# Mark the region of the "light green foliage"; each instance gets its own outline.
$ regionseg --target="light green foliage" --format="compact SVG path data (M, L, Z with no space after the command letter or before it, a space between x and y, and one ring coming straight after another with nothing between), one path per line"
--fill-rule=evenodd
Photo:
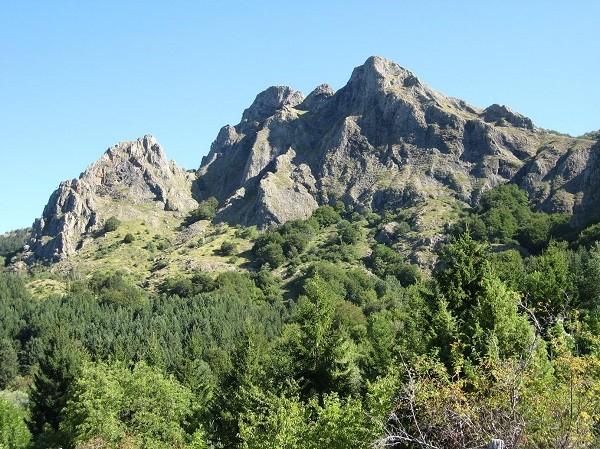
M594 449L598 442L593 423L598 423L599 403L598 361L569 356L552 362L551 369L531 362L524 364L522 359L506 359L501 363L491 363L473 369L469 378L456 377L434 358L422 357L412 366L404 366L404 374L410 381L402 385L395 408L395 420L389 422L386 439L381 438L381 443L400 440L411 441L415 447L442 447L448 449L462 449L466 447L485 447L493 437L502 439L512 447L529 449L545 447L582 448Z
M132 370L121 365L87 364L74 384L71 395L64 412L65 417L61 426L71 437L76 445L95 439L100 439L112 445L119 444L127 437L132 439L143 448L159 448L184 447L193 440L184 428L187 419L192 412L192 393L174 379L166 376L156 369L140 362Z
M26 417L24 411L4 398L0 397L0 448L5 449L24 449L29 447L31 436L29 431L25 422Z
M334 393L324 395L321 401L314 397L305 403L294 388L281 394L266 393L254 387L244 392L250 404L248 413L241 416L239 425L242 447L250 449L258 448L283 449L291 448L314 449L359 449L372 447L372 443L384 432L388 413L392 406L391 398L398 385L396 376L390 375L367 385L367 392L364 400L350 397L345 399Z

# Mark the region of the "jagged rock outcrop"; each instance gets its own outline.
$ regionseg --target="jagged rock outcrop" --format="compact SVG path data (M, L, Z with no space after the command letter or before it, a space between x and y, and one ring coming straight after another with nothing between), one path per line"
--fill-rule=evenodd
M26 249L32 259L56 260L74 253L82 243L84 237L99 230L105 220L112 216L124 219L151 212L152 208L159 210L187 212L197 204L191 193L193 176L166 159L165 153L159 143L152 136L148 135L134 141L120 143L108 149L103 156L76 179L62 182L50 198L43 212L42 217L36 220L33 226L31 238ZM146 211L140 211L138 207L152 207Z
M533 199L542 210L568 213L573 215L575 224L581 226L600 220L600 141L592 145L589 141L572 139L562 136L556 136L554 141L549 142L541 146L536 157L526 163L514 180L529 192Z
M261 93L243 115L240 124L222 128L198 171L198 189L202 197L215 196L222 202L218 218L239 223L266 226L309 215L316 205L340 200L358 207L384 208L410 206L432 198L449 197L468 204L476 203L482 191L502 183L517 179L546 209L584 212L586 201L569 198L570 186L545 187L551 171L572 144L584 153L569 159L581 161L593 150L589 141L565 138L569 143L557 142L557 135L535 128L529 118L496 104L480 109L441 94L424 85L414 74L392 62L378 57L371 57L363 65L356 68L347 84L335 93L328 85L321 85L306 97L288 87L272 87ZM285 168L277 161L285 154ZM588 188L577 181L573 186ZM548 148L547 156L539 148ZM595 202L591 194L586 197Z
M342 201L357 208L392 209L403 207L417 207L413 219L416 246L433 247L443 229L441 222L458 207L476 204L484 190L511 181L525 188L542 210L572 212L575 225L600 219L600 145L597 132L575 138L536 128L530 119L497 103L482 109L441 94L422 83L413 73L381 57L372 57L354 70L347 84L336 92L328 85L320 85L307 96L286 86L273 86L258 95L252 105L243 112L240 124L223 126L195 174L187 173L167 160L159 144L150 136L116 145L76 180L63 182L52 195L41 217L34 225L28 248L30 259L58 259L73 253L113 215L126 219L154 215L152 211L184 214L197 205L196 200L215 196L220 202L217 220L265 227L297 218L306 218L321 204Z

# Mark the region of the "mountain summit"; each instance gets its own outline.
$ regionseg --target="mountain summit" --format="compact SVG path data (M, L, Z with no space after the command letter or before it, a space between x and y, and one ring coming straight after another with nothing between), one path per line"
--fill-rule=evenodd
M101 158L80 175L78 179L62 182L58 188L51 196L41 218L35 221L28 247L35 257L53 260L73 254L81 245L84 237L98 231L109 217L116 216L127 218L149 214L154 210L187 212L197 203L191 197L192 176L168 161L162 148L153 136L147 135L134 141L122 142L108 149Z
M348 83L335 93L328 85L320 85L307 96L287 86L273 86L258 94L237 125L222 127L196 173L189 173L168 162L160 145L151 136L114 146L76 180L63 182L51 197L42 217L35 222L29 249L33 259L58 259L71 254L111 216L125 219L164 212L180 217L197 205L196 201L215 197L219 203L216 220L262 228L309 216L318 206L340 201L358 210L413 208L418 233L428 236L415 245L430 245L459 208L476 205L483 191L510 181L526 189L534 203L542 210L572 213L574 223L581 224L600 217L597 207L600 201L600 144L592 138L573 138L537 128L530 119L498 103L481 109L437 92L420 81L413 73L386 59L374 56L353 71Z
M215 196L221 203L219 219L240 223L266 226L308 216L320 204L339 201L359 207L385 208L408 207L431 199L448 198L474 206L484 190L516 179L543 209L573 212L584 217L595 185L590 178L583 182L567 183L588 169L593 141L562 136L535 127L530 119L497 103L482 110L441 94L425 85L411 72L384 58L371 57L362 65L355 68L347 84L335 93L327 86L320 86L304 99L301 94L287 87L272 87L259 94L238 125L223 127L198 171L198 187L203 197ZM565 162L572 170L560 179L553 179L552 170Z

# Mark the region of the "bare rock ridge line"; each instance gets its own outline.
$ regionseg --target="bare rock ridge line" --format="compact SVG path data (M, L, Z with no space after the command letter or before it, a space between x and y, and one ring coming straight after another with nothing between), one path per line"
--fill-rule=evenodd
M474 205L483 191L504 182L515 181L525 188L543 210L575 213L577 221L591 218L589 208L598 201L597 186L597 146L590 140L570 138L536 128L529 118L496 104L480 109L441 94L424 85L414 74L392 62L378 57L372 57L354 70L348 84L336 92L324 84L305 97L288 87L272 87L258 95L254 103L245 111L239 124L222 128L198 171L198 187L203 197L216 196L222 203L219 218L229 221L265 226L307 216L317 205L338 200L358 206L375 208L407 206L443 195ZM277 162L283 154L294 154L285 165ZM293 212L288 210L291 203L304 205Z
M574 223L579 224L600 218L600 146L596 132L577 139L537 128L529 118L497 104L481 109L437 92L424 84L411 72L384 58L370 56L364 64L354 69L348 83L336 92L324 83L307 96L287 86L273 86L258 94L252 105L243 112L240 124L222 127L195 175L168 162L160 145L151 136L114 146L76 180L63 182L50 198L42 217L35 222L29 249L33 259L57 259L71 254L111 215L126 217L143 213L142 206L183 215L197 204L195 200L215 196L220 202L217 220L265 227L308 216L320 205L340 201L358 207L375 209L409 207L442 197L461 204L475 205L483 191L505 182L514 182L526 189L541 210L572 213Z
M62 182L52 195L40 218L35 221L27 250L37 258L54 260L74 253L82 243L83 237L98 231L109 217L118 215L122 218L133 217L144 213L137 206L149 206L158 210L187 212L197 205L191 195L193 176L166 159L165 153L159 143L152 136L148 135L134 141L120 143L108 149L100 159L92 165L76 179Z

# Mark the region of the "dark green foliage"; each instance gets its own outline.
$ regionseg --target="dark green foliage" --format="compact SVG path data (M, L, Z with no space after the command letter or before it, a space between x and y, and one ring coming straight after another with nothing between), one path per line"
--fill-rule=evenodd
M128 244L132 243L135 241L135 237L133 234L129 233L127 233L124 237L122 241L123 243Z
M0 338L0 390L7 388L9 384L19 373L19 365L17 349L16 349L14 340L7 338Z
M237 246L234 242L226 241L222 243L219 251L222 255L226 256L233 255L237 248Z
M166 279L159 287L159 291L166 294L175 295L180 297L187 298L203 293L210 292L216 288L216 283L209 274L202 272L198 272L189 277L171 277Z
M579 236L578 243L581 245L588 247L592 246L594 243L600 241L600 223L596 223L582 230Z
M405 286L415 284L420 278L420 273L418 268L406 263L401 254L385 245L378 244L373 247L372 252L367 261L374 273L381 277L392 276L396 278Z
M112 232L117 230L121 224L120 220L113 216L112 215L105 223L103 228L105 233Z
M261 266L267 264L272 268L277 268L285 262L285 258L282 246L278 243L272 242L262 245L262 241L260 244L257 242L254 247L254 253L258 262Z
M473 240L465 233L456 242L445 246L440 256L440 266L435 275L439 290L441 294L433 310L432 321L437 334L436 343L440 347L442 358L452 370L464 364L463 358L467 358L470 363L476 363L486 357L502 358L522 355L533 341L533 328L518 310L519 296L498 279L493 272L489 262L489 254L487 246Z
M337 225L337 233L340 243L345 244L354 244L359 242L362 238L362 232L360 226L355 223L351 223L345 220L341 220Z
M341 220L341 216L339 212L335 208L326 205L318 208L314 211L311 218L317 222L320 227L324 227L329 226L335 224Z
M219 205L218 201L215 197L211 197L199 203L199 206L194 210L188 214L184 223L187 227L188 226L200 220L212 220L215 216Z
M10 258L14 254L22 249L30 235L31 229L27 228L25 229L21 229L5 233L0 235L0 257Z
M541 212L535 212L531 209L526 192L511 184L505 184L483 193L479 207L471 214L466 216L452 227L451 232L455 237L467 232L476 240L494 243L518 243L531 252L538 253L545 247L552 238L566 237L572 235L572 230L568 223L569 217L564 214L549 214Z
M83 358L77 344L63 333L58 333L49 337L45 344L45 350L43 356L38 359L38 366L33 377L33 389L30 395L30 407L31 415L29 424L32 433L36 438L36 445L42 447L55 447L66 443L68 436L60 429L61 417L62 412L67 403L68 392L79 371Z
M547 249L541 255L530 260L527 267L527 274L522 285L528 305L536 314L538 320L545 331L558 320L566 319L568 311L572 309L576 294L574 278L570 266L570 257L566 244L551 243Z
M146 301L146 296L144 292L127 278L123 273L118 272L114 273L96 273L90 281L90 288L98 297L102 301L110 303L133 305L140 305Z

